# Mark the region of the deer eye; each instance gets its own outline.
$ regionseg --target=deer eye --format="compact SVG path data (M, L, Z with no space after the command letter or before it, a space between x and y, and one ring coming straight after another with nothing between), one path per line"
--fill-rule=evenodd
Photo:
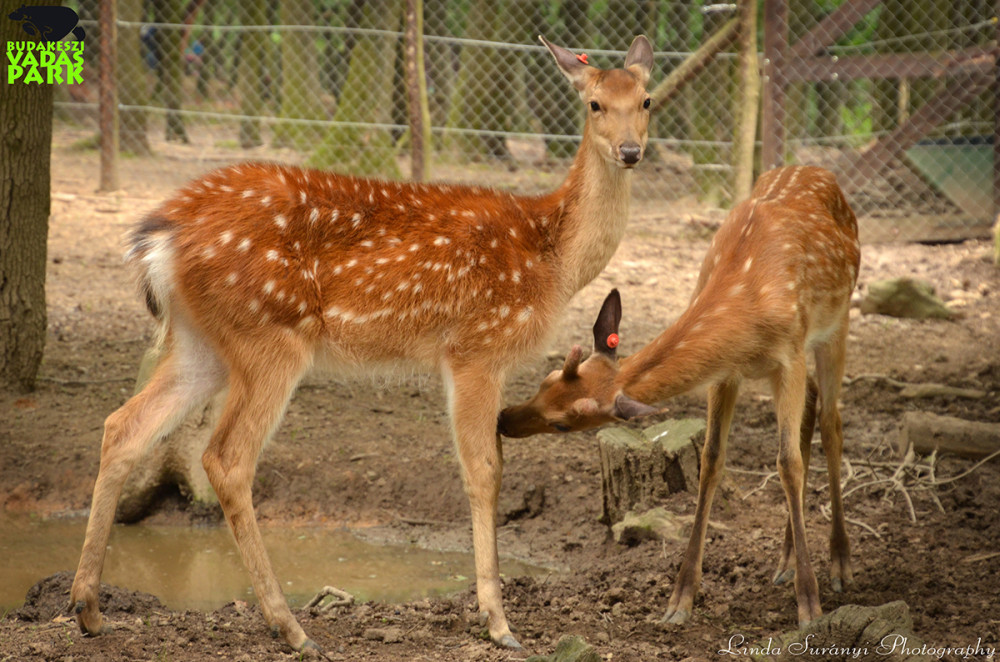
M570 427L562 424L552 423L552 426L556 431L564 433L572 431Z
M643 108L645 109L649 109L651 104L651 98L647 97L644 101L643 104Z
M590 106L591 110L595 112L600 112L601 108L599 103L595 101L591 101Z

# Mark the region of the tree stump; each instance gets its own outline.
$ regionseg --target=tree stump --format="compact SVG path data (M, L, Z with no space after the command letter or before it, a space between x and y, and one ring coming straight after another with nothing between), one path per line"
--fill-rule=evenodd
M624 428L609 428L598 432L598 439L602 476L603 508L601 521L610 526L622 520L626 512L646 510L660 504L670 494L689 490L697 485L700 452L705 436L705 422L700 419L669 420L639 432Z
M135 466L124 486L116 513L116 520L122 522L135 522L146 516L165 492L175 488L196 507L204 508L204 515L215 517L222 513L217 498L202 465L201 459L221 410L223 394L215 397L164 438L153 443L152 448ZM160 358L163 348L157 346L148 350L144 356L139 369L135 389L136 393L144 386Z

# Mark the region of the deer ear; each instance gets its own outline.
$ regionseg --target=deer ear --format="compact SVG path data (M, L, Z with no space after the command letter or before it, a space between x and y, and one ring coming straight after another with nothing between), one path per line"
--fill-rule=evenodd
M633 399L623 394L619 394L615 399L614 408L614 417L625 420L646 416L660 412L661 410Z
M582 360L583 348L579 345L574 345L566 357L562 370L562 375L563 379L575 379L578 375L578 368Z
M638 35L634 39L627 53L625 61L625 68L638 76L641 84L644 88L648 82L653 66L653 52L652 45L644 35Z
M539 35L540 40L552 54L559 68L567 79L571 82L579 92L584 90L589 79L590 73L594 69L570 51L554 44Z
M577 415L586 418L592 418L603 415L610 415L611 412L607 411L607 408L602 408L598 401L593 398L580 398L573 402L572 407L572 411Z
M622 315L622 309L620 295L617 289L613 289L607 296L603 303L593 328L594 340L594 350L613 360L616 359L616 349L619 343L618 329Z

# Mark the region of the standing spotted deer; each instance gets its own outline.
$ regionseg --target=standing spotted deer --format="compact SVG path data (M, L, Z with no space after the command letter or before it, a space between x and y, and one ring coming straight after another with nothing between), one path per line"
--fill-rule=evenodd
M134 232L127 258L137 272L148 307L161 324L167 350L144 389L107 418L86 538L70 598L84 633L101 633L98 589L108 537L122 485L146 448L174 428L187 413L226 386L229 391L219 420L202 460L230 525L267 623L297 651L318 651L290 612L262 543L250 496L256 461L304 373L314 367L353 373L411 365L439 371L444 380L453 433L471 509L479 608L495 644L518 649L502 607L495 525L503 461L496 426L506 374L541 348L570 297L602 271L621 241L629 209L631 170L641 159L646 145L650 99L645 89L652 66L652 45L641 35L632 42L623 69L599 70L567 50L543 41L586 105L587 116L582 143L565 182L552 194L528 198L483 188L395 183L253 162L225 168L195 180L149 215Z
M502 410L498 425L503 434L517 438L543 432L580 430L656 412L652 404L709 383L707 437L702 453L697 506L693 529L664 619L678 624L688 620L701 577L704 543L712 499L724 465L726 444L740 382L744 377L769 379L774 394L779 434L777 465L790 513L776 583L794 578L800 624L821 616L818 585L809 560L803 518L804 486L819 397L819 425L828 468L832 508L831 583L836 592L853 579L840 485L842 430L838 401L844 367L850 298L861 262L856 220L831 172L815 167L789 167L767 172L757 181L750 199L736 206L718 231L705 258L690 305L674 324L636 353L617 363L615 350L621 306L617 290L607 297L594 328L595 352L583 363L581 347L574 347L560 370L548 375L531 401ZM818 386L807 374L807 350L814 351Z

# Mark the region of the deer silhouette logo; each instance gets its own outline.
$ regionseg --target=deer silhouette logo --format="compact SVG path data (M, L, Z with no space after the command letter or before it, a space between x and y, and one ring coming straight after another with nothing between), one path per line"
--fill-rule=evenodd
M55 6L22 6L8 15L9 19L22 22L21 27L29 36L37 37L44 41L52 42L59 41L72 32L77 40L83 42L86 32L78 25L79 18L76 12L69 7Z

